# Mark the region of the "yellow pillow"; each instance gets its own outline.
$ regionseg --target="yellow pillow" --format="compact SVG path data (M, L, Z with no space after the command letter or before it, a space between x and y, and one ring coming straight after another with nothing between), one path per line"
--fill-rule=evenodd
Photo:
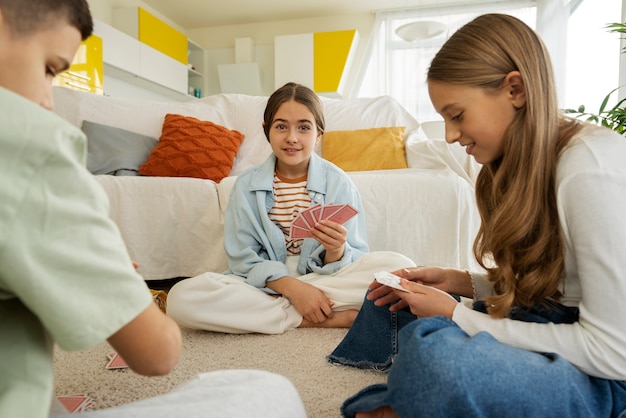
M407 168L404 139L406 127L401 126L397 127L388 127L341 131L333 131L324 133L322 141L322 157L334 163L345 171L360 171Z

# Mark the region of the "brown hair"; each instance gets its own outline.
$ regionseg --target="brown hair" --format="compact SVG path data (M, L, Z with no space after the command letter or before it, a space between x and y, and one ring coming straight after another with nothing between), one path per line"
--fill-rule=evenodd
M555 192L556 165L560 152L581 126L578 122L564 117L558 109L553 73L549 55L542 41L532 29L515 17L499 14L489 14L480 16L459 29L444 45L432 61L428 73L428 80L458 85L477 87L492 91L501 87L507 74L519 70L524 83L526 104L518 110L503 139L503 156L483 166L476 181L476 195L481 224L474 246L474 253L479 263L487 270L489 279L493 282L496 295L487 299L489 313L497 317L506 317L512 306L530 306L550 298L558 300L561 294L559 289L564 270L564 247L559 223Z
M314 117L317 129L320 135L325 131L325 121L323 111L323 107L320 98L309 88L300 84L290 82L279 88L269 98L264 113L264 123L263 127L266 138L269 140L269 131L276 113L282 104L291 100L304 105L310 110Z
M52 27L61 21L65 20L70 25L76 28L81 34L81 39L85 40L92 34L93 28L93 22L88 5L86 0L0 0L0 10L4 20L10 29L13 36L18 37L22 37L29 36L38 31Z

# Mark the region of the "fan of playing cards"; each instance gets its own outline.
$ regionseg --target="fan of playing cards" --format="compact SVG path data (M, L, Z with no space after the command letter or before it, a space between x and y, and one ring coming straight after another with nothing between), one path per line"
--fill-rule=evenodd
M292 239L299 239L311 237L310 230L321 220L327 219L338 223L343 224L359 212L349 204L327 204L329 205L316 204L301 212L297 218L292 222L290 234Z

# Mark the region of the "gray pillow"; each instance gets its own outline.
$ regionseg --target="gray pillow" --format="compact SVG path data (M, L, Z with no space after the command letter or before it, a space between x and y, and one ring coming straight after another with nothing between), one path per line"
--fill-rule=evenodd
M158 141L157 139L144 135L132 132L119 128L84 120L81 128L88 138L88 148L87 167L90 172L94 174L127 175L138 175L138 169L145 162Z

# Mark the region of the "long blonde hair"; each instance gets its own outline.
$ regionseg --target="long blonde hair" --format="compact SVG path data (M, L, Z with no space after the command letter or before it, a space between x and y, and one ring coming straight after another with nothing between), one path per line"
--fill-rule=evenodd
M564 118L558 108L551 62L544 44L532 29L515 17L499 14L489 14L480 16L459 29L444 45L434 58L428 72L428 80L484 88L490 92L502 87L506 75L512 71L519 71L523 79L527 104L518 110L503 139L503 156L483 166L476 181L476 195L481 224L474 246L475 257L488 273L489 279L493 282L496 295L486 300L489 313L497 317L506 317L513 306L528 306L561 296L560 285L564 271L564 248L558 216L555 192L555 177L557 161L560 153L569 140L580 128L580 123Z

